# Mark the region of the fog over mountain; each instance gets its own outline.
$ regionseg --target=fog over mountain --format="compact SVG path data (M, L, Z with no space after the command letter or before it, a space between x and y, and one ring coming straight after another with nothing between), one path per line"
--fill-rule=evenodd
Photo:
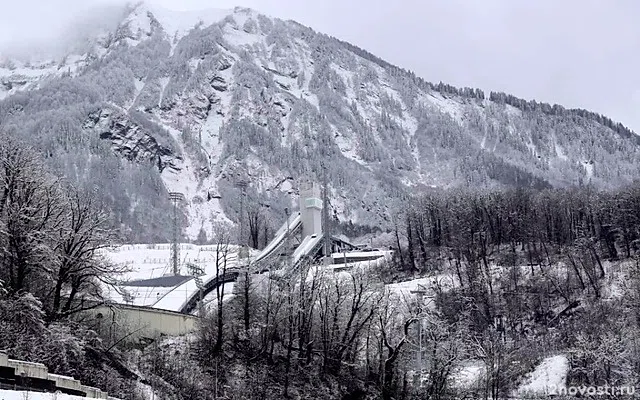
M411 70L431 81L517 94L521 98L561 104L571 108L586 108L609 116L626 124L636 131L640 130L640 121L635 111L640 105L640 79L635 72L640 68L640 61L637 57L640 33L634 17L640 12L638 3L631 0L620 0L613 3L590 0L515 2L507 0L488 0L480 3L461 0L443 0L390 2L383 0L341 2L337 0L301 3L294 0L219 0L214 3L203 0L149 0L154 4L170 9L199 11L210 7L225 8L245 6L282 19L291 19L359 46L394 64ZM44 38L55 44L57 31L80 23L72 18L83 11L98 8L101 17L108 14L99 8L103 5L123 5L120 0L27 0L5 4L0 17L0 53L4 43L18 43L21 49L30 38Z

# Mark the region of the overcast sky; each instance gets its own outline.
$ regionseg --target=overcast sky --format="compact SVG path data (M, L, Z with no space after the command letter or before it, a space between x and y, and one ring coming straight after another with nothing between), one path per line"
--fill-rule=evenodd
M394 64L414 71L428 81L442 81L456 85L503 91L525 98L590 109L605 114L640 133L640 23L640 1L633 0L317 0L150 0L156 4L172 9L230 8L237 5L246 6L276 17L294 20L362 47ZM0 49L9 43L20 44L53 37L67 26L72 14L87 16L86 8L95 7L98 1L117 2L117 0L0 0Z

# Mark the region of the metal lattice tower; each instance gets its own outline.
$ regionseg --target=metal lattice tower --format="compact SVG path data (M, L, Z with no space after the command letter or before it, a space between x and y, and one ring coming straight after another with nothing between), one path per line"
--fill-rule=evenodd
M179 254L180 248L181 228L180 224L178 220L178 208L179 202L184 201L184 194L177 192L169 192L169 198L173 204L173 236L171 246L171 263L174 276L179 274Z
M204 317L204 301L203 297L204 289L204 283L201 277L204 273L203 268L197 265L193 264L188 264L189 272L193 277L199 292L199 306L198 304L199 315L201 318Z

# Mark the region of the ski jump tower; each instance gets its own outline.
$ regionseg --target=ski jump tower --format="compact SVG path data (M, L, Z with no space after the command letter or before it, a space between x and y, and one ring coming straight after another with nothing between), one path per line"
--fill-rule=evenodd
M300 211L294 216L287 215L287 221L277 232L272 241L253 259L253 263L259 263L274 255L291 257L290 261L292 267L303 259L324 257L324 263L331 261L331 253L340 252L344 249L354 249L353 245L342 239L331 236L327 228L329 226L327 218L328 203L327 194L322 190L322 186L314 182L298 181L299 207ZM296 244L290 242L294 237L299 239Z
M302 238L315 234L322 235L323 233L322 221L323 217L323 202L321 196L321 188L317 183L309 182L300 183L300 192L299 203L302 226Z

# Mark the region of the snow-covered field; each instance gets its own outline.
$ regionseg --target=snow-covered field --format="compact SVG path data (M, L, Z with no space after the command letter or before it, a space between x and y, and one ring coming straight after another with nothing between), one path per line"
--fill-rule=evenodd
M127 245L116 248L103 250L104 257L117 265L125 266L130 270L118 279L125 285L104 288L108 298L117 303L129 304L178 311L186 301L194 295L198 289L194 278L190 278L176 286L162 287L129 286L127 282L150 279L173 275L170 259L171 253L170 244L160 244L152 245L139 244L135 245ZM179 275L186 276L192 275L187 266L189 263L200 268L204 274L201 279L205 282L215 278L217 270L217 257L215 245L207 245L201 246L190 244L182 244L180 250L180 266ZM229 271L238 266L238 246L229 246L226 261L226 267ZM252 250L249 256L254 257L257 252ZM221 253L219 263L224 262Z
M144 244L126 245L115 248L104 249L102 253L108 260L118 265L125 265L129 267L129 271L120 279L126 281L157 278L172 273L170 256L171 256L170 244L164 244ZM205 273L215 272L216 252L216 245L209 245L180 244L180 263L182 267L179 273L185 275L189 273L185 265L194 264L202 268ZM230 245L228 249L229 258L235 258L239 246Z
M546 396L561 389L566 387L566 379L569 366L568 361L565 355L555 355L546 358L529 374L525 377L524 381L512 395L515 399L526 398L538 398L542 396ZM481 386L485 371L485 367L481 361L467 361L461 367L453 376L453 386L460 389L468 389Z

